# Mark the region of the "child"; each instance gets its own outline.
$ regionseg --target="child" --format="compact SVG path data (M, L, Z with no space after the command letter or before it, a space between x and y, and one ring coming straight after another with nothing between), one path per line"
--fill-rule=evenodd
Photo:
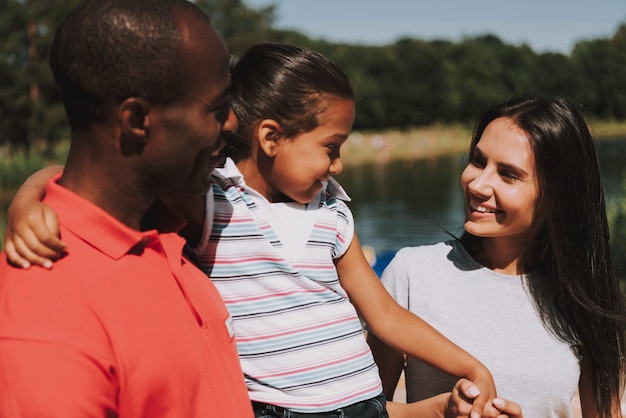
M347 76L329 60L315 52L287 44L261 43L252 47L234 66L232 74L231 101L240 126L228 141L225 166L214 172L212 189L205 201L168 199L197 228L189 239L189 256L212 278L233 317L238 349L249 392L257 416L296 416L341 410L344 416L387 416L378 371L364 337L357 310L374 333L389 344L455 376L467 378L481 389L471 408L472 417L499 415L491 405L496 394L490 371L419 318L399 306L386 291L364 257L354 230L352 214L343 201L350 199L331 176L342 171L339 149L350 133L354 117L354 95ZM407 406L389 404L393 414L444 411L450 395ZM496 403L504 410L516 411L514 403Z

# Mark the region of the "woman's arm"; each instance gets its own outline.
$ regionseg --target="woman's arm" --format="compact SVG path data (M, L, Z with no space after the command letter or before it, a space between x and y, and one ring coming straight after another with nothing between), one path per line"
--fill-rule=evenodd
M491 404L496 395L496 391L492 376L488 369L474 357L453 343L423 320L402 307L390 296L363 255L356 233L348 250L336 263L339 278L342 286L346 291L352 302L368 324L369 329L383 341L398 351L415 357L439 369L455 376L467 378L479 387L481 393L476 399L472 408L472 418L481 416L485 407L491 415L495 412Z
M6 228L4 238L4 249L9 261L24 268L29 268L32 264L50 268L53 260L59 257L65 251L65 244L60 240L59 233L58 220L55 212L41 202L45 195L46 184L50 178L62 171L63 166L50 166L36 172L27 179L17 192L8 210Z

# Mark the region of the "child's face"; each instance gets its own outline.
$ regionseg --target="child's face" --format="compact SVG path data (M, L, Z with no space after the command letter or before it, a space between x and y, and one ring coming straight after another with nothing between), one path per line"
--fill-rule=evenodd
M326 99L325 109L318 117L320 124L316 129L299 135L294 138L280 140L270 176L267 181L272 194L270 201L282 200L286 197L298 203L309 203L322 188L322 181L328 180L330 176L338 174L344 169L340 157L340 148L348 137L351 130L355 115L354 101L331 96Z

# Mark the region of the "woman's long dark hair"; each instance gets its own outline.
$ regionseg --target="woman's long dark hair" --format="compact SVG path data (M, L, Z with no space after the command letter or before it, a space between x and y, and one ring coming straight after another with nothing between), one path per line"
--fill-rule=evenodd
M324 111L327 94L344 99L354 100L354 92L348 77L336 64L318 52L292 44L276 42L260 42L249 48L242 57L231 61L231 73L232 81L229 95L232 108L239 121L239 128L227 141L223 154L237 161L248 156L253 132L257 125L264 119L273 119L281 125L280 135L285 138L292 138L300 134L311 131L319 126L318 116Z
M528 275L529 289L539 313L547 327L556 335L574 348L582 364L591 367L597 409L601 417L611 417L611 410L621 398L626 370L625 355L625 328L626 303L617 279L614 274L602 181L593 140L581 111L569 98L557 97L548 99L521 97L490 107L478 121L475 127L470 147L470 157L488 124L499 117L509 118L528 135L535 160L539 191L536 213L541 213L545 218L536 242L522 258L521 270ZM476 258L481 259L481 238L465 233L461 239Z

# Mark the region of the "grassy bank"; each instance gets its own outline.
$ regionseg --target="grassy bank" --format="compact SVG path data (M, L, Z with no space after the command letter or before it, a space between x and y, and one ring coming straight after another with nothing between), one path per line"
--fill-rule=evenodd
M427 127L417 128L406 130L391 130L380 132L354 131L342 149L342 161L347 166L358 164L378 162L383 163L394 160L411 160L429 158L434 158L441 155L462 153L467 151L473 127L460 125L446 126L435 125ZM590 122L590 128L595 139L599 141L620 137L626 138L626 121L621 122Z
M469 143L471 128L462 126L436 126L417 128L409 130L390 130L379 132L367 132L353 131L341 151L342 162L347 166L372 162L383 163L396 160L411 160L436 157L448 154L457 154L465 151Z
M448 154L457 154L467 151L473 127L462 125L432 125L432 126L401 130L393 129L382 131L353 131L342 149L342 160L346 166L371 162L386 162L396 160L432 158ZM36 144L28 157L22 154L11 154L7 148L0 147L0 194L5 195L21 184L28 175L46 165L63 163L69 147L68 141L62 141L54 146L53 150L47 150L44 144ZM626 121L618 122L590 122L591 132L598 141L619 137L626 138Z

